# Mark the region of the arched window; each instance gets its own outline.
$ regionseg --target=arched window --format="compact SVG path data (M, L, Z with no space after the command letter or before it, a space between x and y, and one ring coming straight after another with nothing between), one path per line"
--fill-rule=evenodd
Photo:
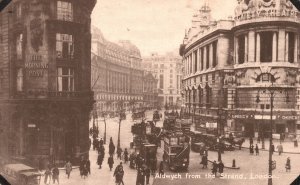
M264 73L260 74L256 79L256 82L273 82L271 83L275 82L275 78L272 74L268 73Z

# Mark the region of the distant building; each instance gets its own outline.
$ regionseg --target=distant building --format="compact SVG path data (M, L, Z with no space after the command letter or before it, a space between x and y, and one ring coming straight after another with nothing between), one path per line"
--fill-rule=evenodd
M214 130L220 134L231 132L251 137L255 136L268 137L270 132L271 92L274 92L273 118L273 133L289 135L300 134L300 91L299 44L300 14L288 0L239 0L235 12L235 17L224 20L215 21L211 20L211 9L205 4L193 17L193 25L186 34L180 52L183 58L184 72L183 87L185 110L195 118L196 129L203 131Z
M137 109L143 107L143 80L144 72L141 67L141 61L142 61L139 49L129 41L120 41L116 44L106 40L100 30L94 26L92 29L92 75L91 82L94 95L96 101L95 108L98 112L106 111L107 112L115 112L121 109L131 110L132 109Z
M181 107L181 91L182 69L182 64L180 56L173 53L168 53L165 55L158 55L157 53L153 53L147 57L143 57L143 67L145 71L152 73L157 80L158 98L159 106L162 107L166 106L175 107Z
M81 156L88 157L89 151L89 116L93 106L93 96L90 85L91 71L91 49L90 16L97 0L87 0L67 1L13 0L0 14L0 137L0 151L1 159L26 163L36 166L51 163L63 163L67 160L71 160L73 164L78 163Z
M150 109L157 108L158 103L158 99L157 82L158 80L154 77L152 73L146 72L144 73L143 82L143 95L144 107Z

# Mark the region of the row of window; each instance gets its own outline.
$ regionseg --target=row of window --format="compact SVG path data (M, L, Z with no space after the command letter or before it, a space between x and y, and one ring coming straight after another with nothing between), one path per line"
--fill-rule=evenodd
M189 54L184 60L185 69L185 73L186 75L190 74L195 73L198 71L203 71L203 70L216 67L218 63L217 58L217 41L215 41L203 47L197 49Z
M57 33L56 36L56 58L59 59L73 59L74 57L74 39L72 35L71 34L67 34ZM23 47L24 49L23 42L24 42L22 33L21 33L17 35L16 40L16 54L17 60L22 60L23 58Z
M71 2L63 1L57 1L56 14L57 19L60 20L69 21L73 21L73 4ZM16 19L18 19L22 18L24 10L23 8L24 8L23 4L19 3L16 3L14 7L14 10L15 14L14 14Z
M295 49L297 49L296 34L292 32L286 32L284 36L279 39L279 32L268 31L256 33L254 41L250 41L248 35L244 34L238 36L236 45L237 51L237 60L236 58L238 64L242 64L249 60L254 60L263 63L275 61L278 61L280 57L284 60L293 63L298 59L296 59L297 55ZM249 59L250 55L250 50L254 51L252 58L253 59ZM253 48L249 48L249 42L254 42ZM282 54L280 54L281 50L284 51Z
M205 103L207 104L211 104L212 100L212 88L208 86L207 86L203 89L201 89L201 88L197 90L189 91L186 92L186 102L189 103L196 103L203 104L205 99ZM196 98L198 95L198 102L196 102ZM205 97L204 94L204 90L205 92Z
M57 69L57 91L62 92L72 92L75 90L74 83L74 68L60 67L58 68ZM22 68L18 68L16 74L17 74L16 79L16 90L19 92L24 91L24 69Z

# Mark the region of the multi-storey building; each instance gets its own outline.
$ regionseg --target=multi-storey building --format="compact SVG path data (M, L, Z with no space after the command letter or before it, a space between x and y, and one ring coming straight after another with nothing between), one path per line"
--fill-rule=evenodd
M130 109L143 107L143 76L144 72L141 68L141 61L142 61L139 49L129 41L120 41L117 43L113 43L106 40L99 29L93 26L92 31L92 78L91 80L96 102L96 110L100 112L105 111L109 112L112 111L114 112L123 109L129 110Z
M181 107L181 91L182 69L182 64L180 56L179 56L171 52L164 55L158 55L157 53L153 53L147 57L143 57L143 67L145 71L152 73L157 80L158 98L159 106L162 107L166 106L177 107Z
M183 57L184 71L183 86L186 111L195 116L197 128L218 127L220 132L226 131L242 133L247 136L266 136L270 133L271 109L271 102L273 102L272 113L273 133L291 135L300 132L300 97L299 42L300 14L288 0L239 0L235 12L235 17L227 20L211 21L210 8L205 4L193 17L192 26L186 35L180 53Z
M90 15L97 0L56 0L50 1L28 0L14 0L0 14L0 93L0 155L7 160L17 160L34 165L52 162L63 162L69 158L74 164L82 156L88 157L89 145L89 116L93 103L93 96L90 85L90 72L91 61L90 56L91 52Z
M157 108L158 102L157 82L159 80L155 79L155 78L152 73L146 72L144 73L143 82L143 95L144 107L148 109L150 109Z

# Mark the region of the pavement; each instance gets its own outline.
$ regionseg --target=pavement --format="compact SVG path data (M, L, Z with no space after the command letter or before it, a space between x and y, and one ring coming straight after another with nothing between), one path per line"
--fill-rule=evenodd
M103 162L102 169L97 168L100 167L96 163L98 155L96 151L90 150L89 155L91 163L91 173L88 177L84 179L80 177L79 167L74 166L69 179L67 177L64 169L60 169L60 184L63 185L115 185L115 178L113 177L113 173L115 168L121 161L114 156L114 166L112 171L110 171L107 162L108 156L108 146L110 137L112 137L115 145L117 146L118 130L119 124L117 118L111 118L106 120L107 124L107 143L103 146L105 146L105 157ZM121 122L120 144L123 150L126 148L131 152L132 150L129 149L130 143L132 141L131 126L133 122L131 119L131 115L127 115L127 119ZM129 163L125 164L123 160L124 176L123 180L125 185L136 185L136 179L137 173L135 169L129 168ZM100 137L105 138L103 137L104 129L104 125L103 121L99 119L98 124L100 132ZM153 184L153 178L151 175L150 180L150 184ZM44 184L44 177L41 178L41 184ZM152 112L147 116L152 116ZM51 180L51 184L53 184Z
M281 142L281 143L283 147L283 152L285 153L296 154L300 154L300 147L294 147L294 142L289 140L288 140ZM250 144L250 140L249 139L245 139L245 141L242 146L245 148L249 149ZM254 137L253 142L255 148L255 144L258 144L259 149L263 148L262 147L262 143L261 140L259 144L257 141L257 138L255 138ZM264 144L265 142L265 150L267 151L269 150L269 146L270 142L269 139L265 139ZM277 154L277 148L276 148L280 143L280 141L275 139L273 139L273 143L275 147L275 151Z

